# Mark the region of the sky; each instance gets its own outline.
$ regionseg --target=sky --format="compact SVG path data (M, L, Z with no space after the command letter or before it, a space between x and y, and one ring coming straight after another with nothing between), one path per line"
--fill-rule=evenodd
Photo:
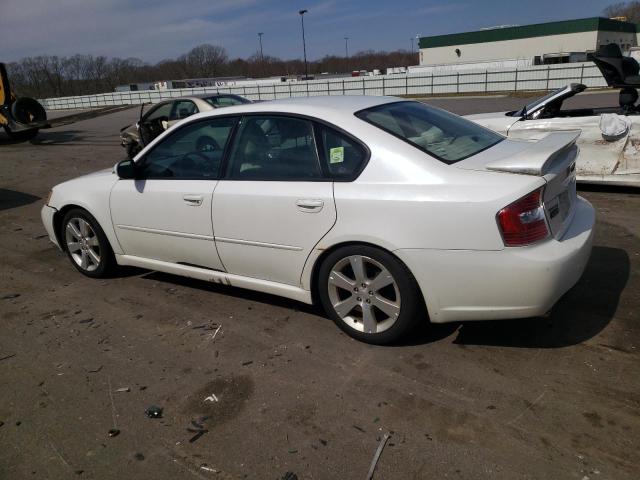
M302 58L302 41L299 9L308 9L304 18L308 59L313 60L328 54L345 55L345 37L349 37L349 53L368 49L381 50L410 49L415 35L426 36L461 32L499 25L526 24L598 16L604 8L616 0L340 0L31 0L0 0L0 61L9 62L28 56L47 55L69 56L77 53L126 58L135 57L150 63L179 56L199 44L208 43L223 46L231 58L250 56L258 51L258 32L263 32L264 54L287 59Z

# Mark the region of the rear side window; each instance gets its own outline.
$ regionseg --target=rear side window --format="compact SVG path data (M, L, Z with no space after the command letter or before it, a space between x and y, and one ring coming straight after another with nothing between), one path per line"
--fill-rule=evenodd
M303 119L281 116L251 116L242 119L229 159L228 178L236 180L308 181L323 179L318 157L312 123Z
M419 102L408 101L385 104L357 112L357 117L405 141L445 163L451 164L469 157L489 148L501 141L503 137L496 133L468 120L443 110L431 107Z
M367 151L359 144L345 135L331 128L321 125L318 127L323 153L323 159L330 177L337 180L343 180L352 179L361 169L367 157Z

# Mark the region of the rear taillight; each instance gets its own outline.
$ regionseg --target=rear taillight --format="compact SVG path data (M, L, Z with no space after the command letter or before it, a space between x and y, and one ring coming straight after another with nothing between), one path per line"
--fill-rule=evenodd
M542 201L542 195L543 189L540 188L504 208L497 213L497 220L506 246L519 246L528 245L544 239L549 235L549 231Z

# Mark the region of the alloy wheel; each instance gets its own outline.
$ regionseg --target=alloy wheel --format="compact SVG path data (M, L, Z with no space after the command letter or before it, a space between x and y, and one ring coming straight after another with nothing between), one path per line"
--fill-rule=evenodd
M84 218L74 217L67 222L65 229L65 238L68 251L74 262L83 270L90 272L95 271L100 264L101 258L101 250L97 234L91 226Z
M397 320L400 314L401 302L400 292L397 282L387 268L375 259L361 255L352 255L343 258L336 263L331 270L328 277L328 291L329 299L334 310L340 319L355 330L366 333L380 333L390 328Z

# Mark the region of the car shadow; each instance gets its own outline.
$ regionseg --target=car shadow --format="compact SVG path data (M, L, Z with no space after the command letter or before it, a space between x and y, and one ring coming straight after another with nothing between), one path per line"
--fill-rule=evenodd
M578 344L595 336L607 326L615 314L621 293L626 286L630 273L630 261L626 251L616 248L596 246L593 250L590 260L581 279L575 287L565 294L552 310L550 316L524 319L437 324L421 323L404 339L389 346L394 347L424 345L443 340L458 331L453 343L465 345L482 345L527 348L558 348ZM329 319L319 306L309 305L282 297L225 285L154 271L141 274L142 278L230 296L244 300L282 307ZM140 271L135 269L132 273L136 274Z
M624 186L601 184L578 184L577 188L579 193L582 192L608 193L627 194L636 194L640 193L640 189L638 187Z
M236 287L185 277L170 274L156 271L153 271L141 276L143 278L186 287L229 296L249 301L278 306L318 316L324 316L322 309L313 305L310 305L283 297Z
M553 309L549 317L512 320L473 322L463 323L453 343L467 345L484 345L529 348L559 348L578 344L596 336L607 326L615 314L621 293L626 286L630 273L630 260L626 251L616 248L597 246L593 248L591 257L583 276L573 289L566 293Z
M3 189L0 188L0 211L19 207L33 203L41 199L39 197L18 191Z

